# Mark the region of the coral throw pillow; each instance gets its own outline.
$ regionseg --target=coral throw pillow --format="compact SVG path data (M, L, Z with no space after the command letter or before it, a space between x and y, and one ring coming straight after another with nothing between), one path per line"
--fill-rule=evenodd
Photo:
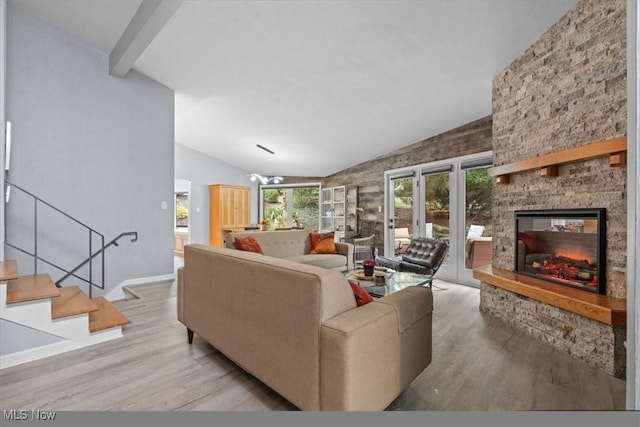
M314 246L314 237L311 238L311 253L318 254L333 254L337 253L335 245L334 235L333 231L328 233L321 234L317 237L317 241Z
M253 252L263 254L263 252L258 242L255 238L251 236L245 237L236 237L234 243L235 247L240 250Z
M357 305L358 306L364 305L368 303L374 301L370 294L365 291L359 284L359 283L349 279L349 283L352 289Z

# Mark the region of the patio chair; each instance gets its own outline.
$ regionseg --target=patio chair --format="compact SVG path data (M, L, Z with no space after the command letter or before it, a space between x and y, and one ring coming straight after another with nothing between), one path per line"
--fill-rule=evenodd
M411 242L411 238L410 233L408 227L403 227L399 228L394 228L394 251L396 255L405 254L406 250Z
M374 244L377 221L373 221L363 220L361 223L359 232L356 236L349 238L345 238L344 241L348 243L352 243L354 246L354 264L368 258L373 258L374 254Z
M429 284L440 267L445 258L449 248L448 240L420 237L413 239L400 259L396 260L381 256L375 258L377 264L398 271L412 272L430 277Z
M485 230L485 226L479 225L471 225L468 232L465 247L465 268L470 269L474 269L491 263L492 249L492 237L487 237L483 236Z
M485 226L479 225L470 225L467 236L467 238L478 237L482 237L485 230Z

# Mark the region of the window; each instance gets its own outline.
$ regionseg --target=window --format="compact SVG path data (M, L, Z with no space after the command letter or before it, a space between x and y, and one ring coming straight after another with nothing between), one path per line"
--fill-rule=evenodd
M180 192L175 194L175 225L177 229L184 228L188 228L189 223L188 198L188 192Z
M266 185L260 187L260 218L266 218L270 220L269 229L286 228L298 228L310 231L317 230L319 221L319 203L320 183L314 183L312 184L280 185Z

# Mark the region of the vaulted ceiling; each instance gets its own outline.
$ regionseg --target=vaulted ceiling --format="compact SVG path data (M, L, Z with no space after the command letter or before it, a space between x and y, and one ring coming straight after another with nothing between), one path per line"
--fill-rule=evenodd
M133 69L173 89L176 94L175 141L245 170L270 175L324 176L491 114L492 78L514 60L577 2L568 0L281 1L222 1L184 0L133 62ZM12 0L14 4L107 54L111 53L143 1L139 0ZM257 147L257 143L271 150L274 155Z

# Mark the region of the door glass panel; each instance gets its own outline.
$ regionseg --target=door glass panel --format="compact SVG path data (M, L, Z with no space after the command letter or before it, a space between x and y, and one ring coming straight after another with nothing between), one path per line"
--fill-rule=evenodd
M393 209L394 245L394 254L397 258L402 255L408 246L413 235L413 177L392 179L390 184L393 186L394 198Z
M320 231L323 233L333 231L332 208L332 188L325 188L321 190L321 197L320 220Z
M429 237L441 239L449 240L450 222L450 199L449 172L431 174L424 176L425 186L425 237ZM451 251L450 250L443 263L444 266L449 264Z
M491 254L492 218L491 214L492 202L492 179L487 173L487 168L465 169L465 234L466 238L465 257L465 268L471 269L490 264L491 262Z

